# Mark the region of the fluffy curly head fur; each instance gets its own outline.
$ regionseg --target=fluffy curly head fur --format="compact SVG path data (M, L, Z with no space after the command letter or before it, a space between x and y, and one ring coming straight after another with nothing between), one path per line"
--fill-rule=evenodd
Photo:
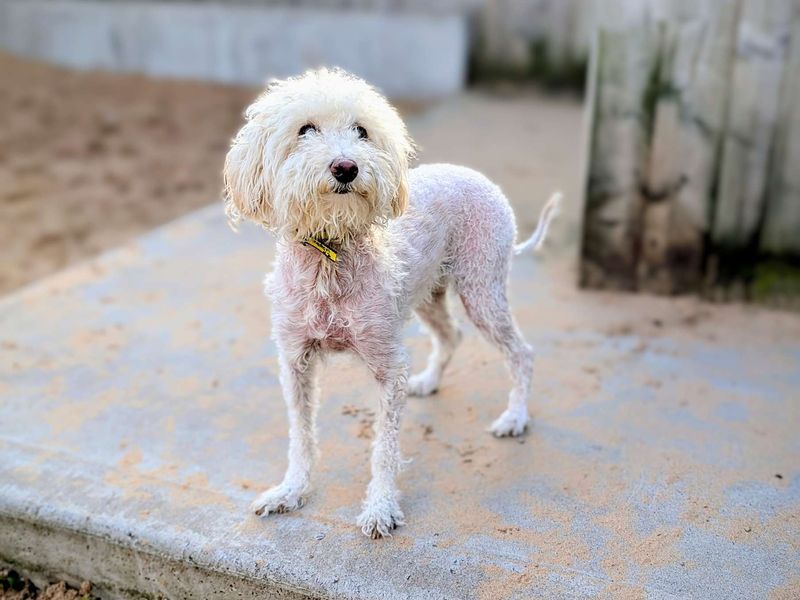
M401 118L385 97L361 79L338 69L311 70L300 76L270 83L267 88L245 112L246 122L234 139L225 161L224 174L224 194L227 216L234 227L242 217L256 222L284 237L301 240L309 236L344 242L404 212L408 201L408 170L414 147ZM335 180L329 168L333 161L342 158L354 161L358 167L358 176L345 186Z

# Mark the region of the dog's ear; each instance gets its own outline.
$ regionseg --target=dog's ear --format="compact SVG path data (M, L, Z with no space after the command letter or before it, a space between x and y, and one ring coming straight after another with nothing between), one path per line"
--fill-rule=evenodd
M268 228L272 226L272 203L270 198L265 149L268 133L265 125L258 117L252 106L246 114L248 120L235 137L226 158L223 172L225 211L230 224L234 229L241 218L247 218Z
M408 167L404 171L399 174L399 184L395 195L391 202L392 216L396 218L402 215L408 207Z
M391 202L392 216L396 218L402 215L407 208L409 199L409 189L408 180L409 164L415 155L415 145L403 127L402 134L393 152L393 164L395 165L397 181L397 190Z

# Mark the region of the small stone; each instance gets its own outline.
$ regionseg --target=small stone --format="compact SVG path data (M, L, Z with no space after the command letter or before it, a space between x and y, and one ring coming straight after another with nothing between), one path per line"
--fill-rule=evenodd
M325 534L323 533L318 533L315 537L315 539L319 541L325 538Z

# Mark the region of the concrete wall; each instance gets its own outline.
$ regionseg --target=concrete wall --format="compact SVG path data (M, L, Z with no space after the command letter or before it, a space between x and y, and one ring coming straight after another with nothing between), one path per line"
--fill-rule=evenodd
M15 53L81 69L102 69L141 72L157 76L204 79L232 83L260 84L270 77L284 77L318 65L337 65L363 76L394 98L422 99L440 97L460 90L465 82L468 45L466 14L453 9L377 11L358 8L269 6L243 4L172 2L97 2L82 0L62 0L47 2L32 0L0 0L0 46Z

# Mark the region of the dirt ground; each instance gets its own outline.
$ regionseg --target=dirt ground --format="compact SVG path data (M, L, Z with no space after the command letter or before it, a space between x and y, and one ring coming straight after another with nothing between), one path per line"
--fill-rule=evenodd
M3 259L0 265L0 295L125 241L157 225L216 200L221 188L221 166L230 139L240 121L242 110L257 90L202 83L151 80L142 76L75 72L0 54L0 239L4 240Z
M72 588L63 582L54 583L41 590L36 588L31 581L10 570L0 570L0 600L92 600L92 585L88 582L83 582L79 589Z

